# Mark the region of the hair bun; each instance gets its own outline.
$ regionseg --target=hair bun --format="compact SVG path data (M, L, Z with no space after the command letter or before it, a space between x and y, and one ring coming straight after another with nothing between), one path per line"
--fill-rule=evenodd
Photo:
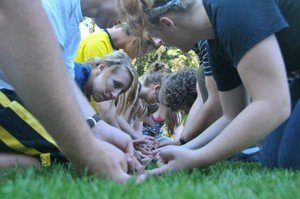
M160 63L159 62L155 63L154 71L155 70L156 71L160 71L164 69L165 65L164 63Z
M171 71L165 63L157 61L156 61L150 65L148 70L149 70L150 73L159 72L163 72L161 73L168 72L166 73L170 72L171 72Z

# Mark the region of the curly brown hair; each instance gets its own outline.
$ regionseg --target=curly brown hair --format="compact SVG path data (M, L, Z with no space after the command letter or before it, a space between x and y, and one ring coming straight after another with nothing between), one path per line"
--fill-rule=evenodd
M164 78L162 82L159 94L159 99L160 103L161 103L169 108L174 111L184 110L185 111L190 109L197 97L196 86L196 70L192 68L188 67L186 67L176 72L174 72Z

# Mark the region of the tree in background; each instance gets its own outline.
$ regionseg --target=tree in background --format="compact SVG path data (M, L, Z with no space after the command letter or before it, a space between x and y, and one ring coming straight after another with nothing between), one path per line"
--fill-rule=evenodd
M162 46L160 48L153 52L151 52L133 61L139 75L141 76L148 69L149 65L155 61L161 61L165 63L170 67L172 71L176 71L180 69L180 68L187 67L187 66L196 68L200 65L199 64L198 58L194 52L195 51L189 51L188 53L184 53L180 50L176 48L172 47L168 47Z

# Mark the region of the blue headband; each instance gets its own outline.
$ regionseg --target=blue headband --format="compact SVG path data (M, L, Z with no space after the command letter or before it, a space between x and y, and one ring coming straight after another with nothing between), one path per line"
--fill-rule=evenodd
M165 4L151 9L146 11L146 13L151 21L152 18L153 19L169 10L172 8L177 7L179 7L179 4L181 0L171 0L169 1Z

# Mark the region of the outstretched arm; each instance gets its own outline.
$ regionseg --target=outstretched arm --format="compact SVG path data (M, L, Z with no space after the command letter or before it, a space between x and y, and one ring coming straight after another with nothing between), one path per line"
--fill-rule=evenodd
M97 103L97 106L98 112L100 116L104 121L113 126L120 129L118 122L116 119L116 108L114 104L113 105L111 101L105 101Z
M282 123L290 115L290 100L284 62L281 53L276 37L272 35L255 46L244 55L238 66L238 71L246 89L252 100L249 106L242 111L222 132L219 136L204 147L198 150L199 154L205 154L203 164L211 164L222 159L226 158L243 149L257 142ZM228 102L223 106L234 107L234 103L230 103L230 100L225 100Z
M219 92L219 95L221 99L228 99L228 101L225 100L221 101L224 115L217 120L203 132L194 139L189 142L183 146L190 149L197 149L204 146L217 136L247 105L247 98L246 96L244 87L241 85L229 91L225 92ZM233 107L226 106L224 105L228 103L234 103Z
M208 98L206 102L202 105L200 100L202 96L198 88L197 91L198 96L189 113L184 130L183 131L182 135L185 141L187 142L191 140L197 136L213 123L219 118L221 117L222 113L222 108L220 102L217 88L216 83L212 76L206 76L205 78L206 86L208 93Z
M0 44L1 48L6 50L0 52L0 66L8 80L12 83L18 94L31 111L41 122L55 139L62 151L67 157L77 168L82 169L88 167L91 172L103 176L109 177L122 182L128 178L127 172L127 165L124 154L120 150L109 144L95 139L84 118L83 111L80 107L74 90L73 81L68 75L62 60L60 48L51 29L48 19L43 10L40 1L34 0L29 4L26 0L13 1L9 0L0 1L1 22L0 20ZM103 154L98 158L91 158L99 154ZM117 158L111 161L111 157ZM14 10L18 10L17 14Z
M177 149L165 149L162 154L161 158L165 164L160 168L151 172L157 174L163 173L169 170L178 169L198 167L204 167L226 158L262 139L266 135L283 122L290 115L290 101L286 74L283 60L276 37L272 35L259 43L247 52L243 57L238 66L238 71L247 91L253 101L247 107L232 120L220 134L203 147L197 150L188 150L183 148L182 151L187 150L183 154L188 154L189 162L182 164L181 156L177 156L182 152ZM222 107L227 107L223 110L224 116L229 111L235 108L234 96L220 95Z

